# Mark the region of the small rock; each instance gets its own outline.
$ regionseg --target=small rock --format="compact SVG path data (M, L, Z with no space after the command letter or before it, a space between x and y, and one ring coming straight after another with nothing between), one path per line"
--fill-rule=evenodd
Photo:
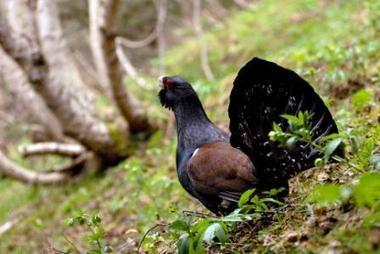
M330 240L329 246L333 248L337 248L341 246L341 243L337 240L332 240L331 242Z
M368 239L372 246L376 248L377 247L380 245L380 229L377 228L372 230L368 233Z
M325 172L320 172L322 173L319 173L317 177L318 181L323 182L327 181L329 179L329 175Z
M287 236L287 241L290 242L296 242L298 239L298 233L296 232L289 232Z

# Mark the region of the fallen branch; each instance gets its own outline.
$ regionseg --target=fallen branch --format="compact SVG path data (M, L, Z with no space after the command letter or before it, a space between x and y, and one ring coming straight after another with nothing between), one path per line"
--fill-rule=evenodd
M5 232L9 230L17 223L18 219L17 217L15 218L13 218L4 223L5 224L0 225L0 236L5 233Z
M14 162L10 159L0 150L0 171L4 173L5 176L11 177L21 181L29 183L44 184L48 184L59 183L71 180L77 175L84 169L85 163L81 161L81 164L72 164L72 166L69 170L58 172L57 171L51 172L34 172L21 166Z
M64 144L52 142L47 142L43 143L38 143L19 146L18 151L23 157L26 157L38 155L55 154L63 156L76 157L84 153L85 151L84 147L78 144Z

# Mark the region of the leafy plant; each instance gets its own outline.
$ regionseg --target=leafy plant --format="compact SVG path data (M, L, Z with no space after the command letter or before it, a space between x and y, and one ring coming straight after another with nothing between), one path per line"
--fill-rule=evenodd
M266 213L271 211L270 208L271 205L282 205L284 204L273 197L283 191L283 187L279 189L273 189L263 193L260 196L255 193L255 189L248 190L242 194L238 203L238 208L228 215L223 217L215 217L197 213L182 215L170 224L170 228L173 239L177 239L178 254L205 253L207 247L210 247L217 244L222 246L228 242L228 234L236 228L237 224L248 220L259 219L262 217L262 213Z
M273 197L280 193L284 190L284 188L281 188L277 189L272 189L269 191L263 192L259 194L261 195L255 194L255 189L248 190L242 194L242 195L239 200L238 205L241 211L240 210L241 213L258 212L267 212L271 209L269 207L272 205L283 205L283 203L279 201L274 198Z
M228 241L227 236L227 225L222 221L215 218L199 218L194 221L188 216L183 217L179 218L170 224L170 228L172 232L175 236L179 235L177 244L178 254L205 253L205 247L211 245L216 242L223 244Z
M110 253L112 250L108 245L104 243L105 232L101 224L102 220L98 214L94 214L90 216L86 214L82 211L79 211L79 214L66 220L66 224L71 227L78 225L87 227L87 231L84 235L87 243L88 243L90 248L86 253L93 254L97 254Z

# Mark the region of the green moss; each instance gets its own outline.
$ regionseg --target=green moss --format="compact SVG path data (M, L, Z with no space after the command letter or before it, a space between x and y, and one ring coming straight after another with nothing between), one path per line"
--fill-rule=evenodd
M121 126L118 126L116 122L107 122L106 124L110 135L113 141L114 146L113 146L116 150L121 152L121 153L125 152L125 154L128 150L130 142L129 141L126 137L126 135L120 127Z

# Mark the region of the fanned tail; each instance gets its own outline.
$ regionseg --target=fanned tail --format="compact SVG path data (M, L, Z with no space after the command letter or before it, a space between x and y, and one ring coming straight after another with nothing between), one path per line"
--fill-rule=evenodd
M324 136L338 132L337 127L329 111L321 99L310 85L293 71L281 67L274 63L257 58L252 58L239 72L233 87L230 98L230 103L228 111L230 119L231 142L232 146L239 148L251 158L258 172L258 176L264 186L271 187L287 186L287 181L298 172L313 167L314 161L320 154L310 145L306 143L297 143L296 147L289 149L285 147L280 147L275 143L269 140L268 133L272 130L273 122L277 123L286 131L289 127L287 121L280 116L284 114L295 115L299 112L309 112L313 141L317 140Z

